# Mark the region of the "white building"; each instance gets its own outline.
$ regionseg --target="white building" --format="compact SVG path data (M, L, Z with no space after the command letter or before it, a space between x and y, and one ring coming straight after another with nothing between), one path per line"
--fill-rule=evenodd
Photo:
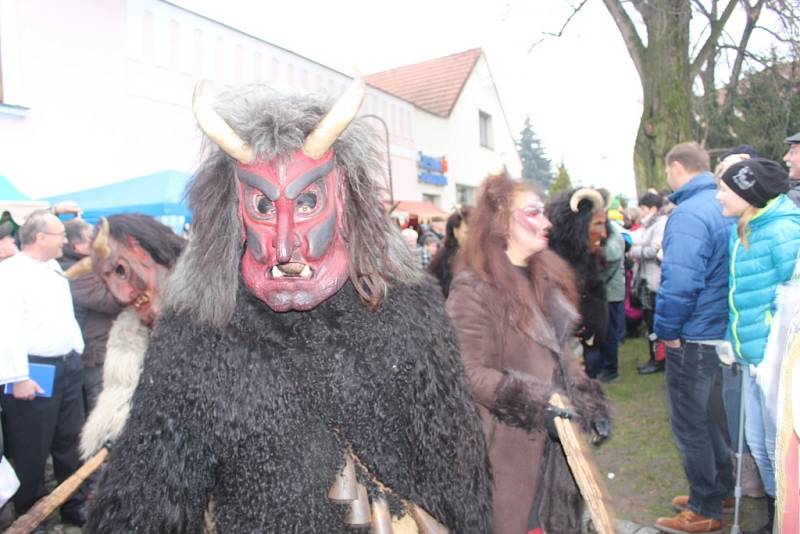
M169 170L192 172L197 165L201 137L191 112L191 98L195 81L206 78L209 95L246 83L265 83L284 90L338 97L352 77L270 43L162 0L0 0L0 175L5 175L19 190L34 198L79 190ZM407 198L416 194L416 154L413 104L377 88L369 87L361 113L380 116L389 128L395 198ZM378 135L384 137L382 124L372 118Z
M428 172L423 168L428 160L423 157L418 176L418 188L416 196L407 199L429 202L449 212L456 204L473 204L477 186L483 181L489 171L504 163L512 176L519 177L521 173L521 161L484 53L479 48L373 74L367 77L368 83L400 97L414 104L414 141L419 152L424 156L445 157L447 162L446 182L434 172Z

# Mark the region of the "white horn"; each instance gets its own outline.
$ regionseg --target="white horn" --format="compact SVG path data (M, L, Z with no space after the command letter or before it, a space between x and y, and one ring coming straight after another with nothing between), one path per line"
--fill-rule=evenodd
M217 114L203 94L204 80L199 80L195 87L192 104L195 117L198 124L202 131L226 153L233 158L243 164L250 164L255 158L254 151L250 145L240 138L238 134Z
M320 121L313 131L306 137L302 151L309 157L316 160L322 157L334 143L339 136L355 117L360 107L366 92L365 83L362 78L357 77L328 112Z

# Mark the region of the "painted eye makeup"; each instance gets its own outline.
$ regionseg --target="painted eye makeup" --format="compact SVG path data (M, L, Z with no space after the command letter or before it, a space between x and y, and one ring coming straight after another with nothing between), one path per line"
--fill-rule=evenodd
M537 205L527 205L522 208L522 213L527 217L536 217L544 214L544 206L539 204Z
M259 192L252 196L252 207L256 215L260 217L260 218L269 219L273 217L275 213L275 207L273 201L271 200L264 194Z

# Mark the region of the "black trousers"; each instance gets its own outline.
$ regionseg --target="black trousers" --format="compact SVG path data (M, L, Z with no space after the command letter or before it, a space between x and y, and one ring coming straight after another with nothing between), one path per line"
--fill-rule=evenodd
M44 480L45 465L48 455L52 455L55 476L59 484L73 474L81 465L78 449L79 437L84 421L84 410L82 393L83 379L83 362L79 354L72 352L65 357L47 358L29 355L29 362L51 364L56 366L52 398L38 397L32 400L20 400L5 394L0 395L2 406L2 424L5 441L5 455L11 461L20 480L20 487L13 498L17 515L23 514L40 498L45 495ZM61 507L62 511L72 511L84 502L84 491L82 487Z

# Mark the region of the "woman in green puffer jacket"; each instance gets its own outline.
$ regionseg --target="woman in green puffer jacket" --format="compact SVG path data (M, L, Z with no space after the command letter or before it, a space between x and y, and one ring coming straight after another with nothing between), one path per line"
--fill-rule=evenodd
M785 194L789 188L789 178L783 166L770 160L755 158L733 164L721 175L717 197L723 208L723 215L738 217L738 224L732 229L730 250L728 339L744 372L745 420L745 436L761 475L768 498L770 514L768 524L755 532L771 532L774 513L775 479L774 475L776 430L775 407L768 405L763 390L758 381L759 365L763 359L772 317L775 313L775 300L777 288L791 278L800 246L800 211Z

